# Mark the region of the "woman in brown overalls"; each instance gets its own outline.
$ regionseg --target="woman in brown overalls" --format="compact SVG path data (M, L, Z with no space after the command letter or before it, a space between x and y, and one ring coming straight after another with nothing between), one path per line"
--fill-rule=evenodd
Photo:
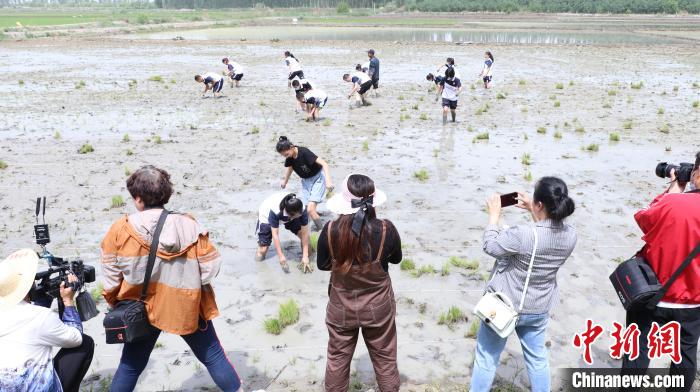
M320 270L331 271L326 319L329 336L325 385L326 392L347 392L349 387L350 366L360 330L361 331L374 368L380 392L399 392L400 381L397 365L397 339L395 319L396 307L391 281L388 271L388 263L397 264L402 260L400 236L391 221L377 219L374 207L386 202L386 194L375 189L374 182L366 175L353 174L345 179L338 194L328 200L327 206L332 211L340 215L337 220L327 223L320 234L317 249L317 263Z

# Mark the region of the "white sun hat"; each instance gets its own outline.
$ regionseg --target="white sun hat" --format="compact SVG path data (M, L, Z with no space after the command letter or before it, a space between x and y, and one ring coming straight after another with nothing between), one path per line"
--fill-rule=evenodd
M352 207L352 201L356 201L361 200L361 197L352 194L348 188L348 180L351 174L344 179L340 187L339 192L329 199L326 204L327 208L334 213L341 215L346 215L353 214L358 211L359 207L355 208ZM373 201L372 205L375 207L379 206L385 203L387 199L386 194L382 191L375 188L375 192L373 194Z
M39 259L37 253L30 249L22 249L15 252L9 256L0 263L0 311L3 311L9 307L20 303L29 292L33 284Z

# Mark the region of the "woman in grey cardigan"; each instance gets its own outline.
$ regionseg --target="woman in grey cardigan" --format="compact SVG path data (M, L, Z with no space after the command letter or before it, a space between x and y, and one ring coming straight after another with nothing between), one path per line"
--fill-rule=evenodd
M515 330L520 340L533 392L550 392L550 375L545 335L551 309L557 300L557 272L571 254L577 241L576 229L562 221L574 212L575 204L569 196L566 184L560 179L553 177L544 177L537 182L532 200L524 194L519 194L517 206L530 212L534 223L520 225L504 229L499 228L501 209L500 197L495 195L488 199L489 224L484 234L483 251L497 259L495 270L487 288L504 293L516 307L520 304L535 240L533 228L537 232L538 242L526 297ZM478 333L475 359L471 382L470 392L485 392L491 389L501 353L507 341L482 323Z

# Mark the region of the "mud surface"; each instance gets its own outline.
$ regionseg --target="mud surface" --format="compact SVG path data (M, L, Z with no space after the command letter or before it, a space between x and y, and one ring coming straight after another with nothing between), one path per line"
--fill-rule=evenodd
M438 273L415 278L393 266L391 274L398 302L399 364L406 390L464 390L471 373L475 340L467 335L474 308L493 260L481 252L481 235L487 220L483 201L491 192L530 191L536 178L555 174L567 180L578 207L570 222L580 233L577 250L559 273L560 302L553 312L549 330L551 368L582 365L580 352L570 344L574 331L583 330L586 317L607 325L625 318L607 279L619 259L633 254L642 244L632 215L664 189L664 181L653 175L657 161L690 161L697 149L699 110L691 104L700 98L700 55L694 45L615 46L505 45L495 46L373 42L164 41L91 38L55 39L0 43L0 158L8 167L0 171L1 255L32 244L33 198L46 194L53 242L49 248L58 256L82 256L89 264L98 264L99 242L113 220L134 210L125 187L126 174L144 164L155 164L171 172L176 189L170 208L193 213L211 232L226 261L215 285L222 316L214 322L223 344L248 389L321 391L327 338L324 321L328 273L301 274L295 267L285 276L273 256L261 263L254 262L256 210L259 202L278 189L284 169L273 145L280 134L328 159L335 184L352 171L370 174L390 198L378 213L396 223L404 243L404 255L420 266L433 265ZM163 335L141 380L139 390L196 390L215 386L179 336ZM297 113L280 53L289 49L303 62L305 74L328 92L329 99L321 121L310 125ZM449 56L455 57L466 86L458 111L458 123L442 126L440 109L424 77ZM381 60L381 93L368 108L350 109L341 75L366 58L364 52L371 45ZM220 58L230 56L246 67L241 88L224 87L224 97L202 99L194 74L220 70ZM98 346L86 386L97 388L117 369L121 347L102 344L101 316L85 324ZM510 339L497 378L523 388L529 385L518 340ZM265 333L262 320L276 314L278 305L292 297L301 305L301 320L276 337ZM353 365L353 380L373 385L372 366L363 344L359 342ZM493 89L485 92L477 78L485 49L493 50L496 60ZM453 304L470 316L452 330L437 323L440 314ZM451 255L479 261L478 271L453 268L447 277L438 272ZM297 241L286 231L283 236L289 259L295 265L301 257ZM620 366L608 357L606 339L594 351L597 366ZM507 209L503 222L512 225L528 220L520 210ZM112 196L121 195L128 205L111 209ZM95 147L91 154L77 153L85 142ZM413 175L422 169L429 175L423 183ZM293 176L289 189L299 188L298 178ZM525 153L530 154L530 166L522 163ZM620 135L617 142L610 141L611 132ZM488 141L475 138L488 131ZM630 86L643 81L640 90ZM148 80L161 75L162 82Z

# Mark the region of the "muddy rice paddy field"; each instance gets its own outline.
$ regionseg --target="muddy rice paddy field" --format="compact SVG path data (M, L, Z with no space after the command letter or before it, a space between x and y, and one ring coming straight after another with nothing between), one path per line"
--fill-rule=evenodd
M249 390L322 391L327 335L324 322L329 274L318 271L305 276L295 268L285 275L274 256L261 263L254 262L256 213L259 202L277 189L285 169L273 146L281 134L330 161L334 184L353 171L369 174L390 198L378 213L394 222L402 236L405 258L410 258L423 274L390 267L398 304L399 364L405 391L466 391L474 355L471 309L478 299L494 260L481 252L481 236L487 220L483 201L491 192L530 191L537 177L559 175L569 184L578 209L569 222L578 229L579 245L559 274L560 302L553 311L549 331L551 368L582 366L581 353L571 345L573 331L583 331L586 317L608 326L625 318L607 278L619 261L635 252L642 243L632 215L663 190L664 182L653 174L658 161L689 161L699 148L700 53L696 41L651 44L559 45L533 44L465 44L376 41L286 41L217 39L177 41L115 37L71 37L0 43L0 160L7 166L0 171L0 253L6 255L17 248L33 246L34 198L45 195L48 200L47 218L53 239L49 249L58 256L82 257L87 263L98 265L100 240L113 220L134 210L124 184L127 174L144 164L154 164L170 171L176 190L169 207L193 213L210 231L225 260L215 285L221 316L214 321L222 343ZM214 383L178 336L162 335L137 390L215 390ZM330 94L320 122L305 123L295 107L281 55L289 49L302 61L306 75ZM449 56L455 57L465 85L455 124L441 125L441 110L424 78ZM350 109L341 75L366 58L367 48L374 47L381 62L381 97L371 97L372 107ZM84 386L86 390L103 390L118 365L121 347L103 344L100 316L86 323L86 330L97 342L96 354ZM192 75L219 70L223 56L232 57L246 68L241 88L224 87L221 99L203 99ZM529 387L520 347L512 337L502 357L497 380L504 389ZM266 334L262 322L277 313L278 305L291 298L299 304L301 319L278 335ZM353 391L373 389L373 370L363 343L359 343L353 364ZM495 61L493 90L484 91L477 78L484 49L494 51ZM439 315L450 306L460 307L468 318L450 326L438 324ZM619 367L607 354L607 339L594 346L596 366ZM298 243L286 231L282 236L289 259L295 264L301 259ZM512 225L528 220L520 210L506 209L504 223ZM452 266L450 257L472 261L468 268ZM300 181L294 176L288 189L298 189ZM78 153L88 143L94 152ZM554 369L555 388L562 384Z

